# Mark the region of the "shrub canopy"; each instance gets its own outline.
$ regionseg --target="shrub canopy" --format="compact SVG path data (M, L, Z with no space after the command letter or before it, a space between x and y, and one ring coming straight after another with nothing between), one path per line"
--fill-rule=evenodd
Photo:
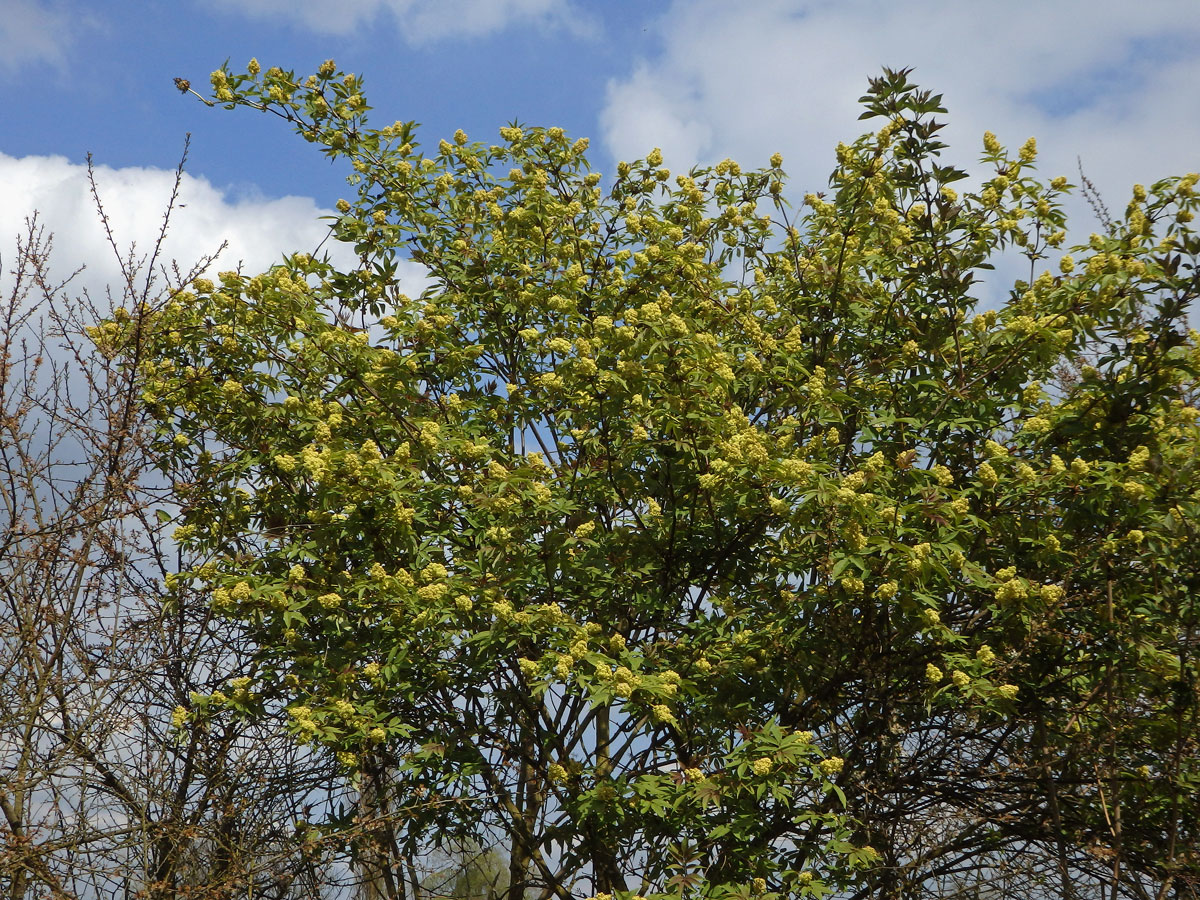
M143 399L160 424L159 451L183 498L179 542L210 561L185 576L211 586L213 609L246 624L262 646L256 668L221 694L193 698L193 721L227 708L254 716L284 704L295 737L335 753L373 803L375 865L400 882L402 855L431 841L474 838L508 853L508 895L806 896L837 887L854 896L930 896L977 881L1071 893L1090 879L1153 892L1197 878L1197 642L1199 633L1196 340L1185 319L1197 291L1196 174L1136 187L1125 213L1064 255L1066 178L1039 179L1032 138L1014 152L985 135L986 182L967 191L964 171L942 161L940 99L887 70L861 100L879 129L839 148L828 190L791 209L780 157L750 171L731 161L674 175L656 152L603 178L561 128L504 127L495 145L459 133L424 152L411 122L369 129L361 79L326 64L307 81L277 69L213 73L216 103L269 109L354 170L355 199L340 202L333 236L354 246L360 264L347 272L302 253L255 277L229 272L96 332L102 351L115 354L134 319L152 332ZM997 309L977 311L976 280L1001 254L1017 252L1031 268ZM395 275L406 258L429 272L420 297L404 296Z

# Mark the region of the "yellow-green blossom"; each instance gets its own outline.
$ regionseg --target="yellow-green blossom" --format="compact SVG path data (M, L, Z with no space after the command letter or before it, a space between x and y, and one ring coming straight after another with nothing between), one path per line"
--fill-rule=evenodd
M672 724L676 724L676 719L670 707L664 704L656 704L651 707L651 716L657 723Z
M1145 485L1137 481L1129 480L1122 484L1122 490L1126 498L1133 500L1140 500L1146 496L1147 490Z
M1065 596L1065 592L1064 588L1056 584L1047 584L1041 586L1039 590L1040 597L1049 604L1056 604L1062 601Z
M980 483L986 488L992 488L998 483L998 476L993 466L989 463L985 462L979 466L977 473L977 477Z
M841 757L832 756L822 760L818 764L818 768L823 775L828 776L832 776L841 772L844 767L844 761Z
M1027 598L1028 592L1027 585L1021 578L1009 577L996 588L994 595L997 600L1006 603ZM1002 579L1011 570L1007 570L999 574Z
M999 459L1008 456L1009 452L1007 448L995 441L990 439L986 441L984 446L985 452L990 458Z
M1141 471L1145 469L1150 457L1150 452L1148 447L1142 445L1135 449L1129 456L1127 462L1128 468L1132 471Z

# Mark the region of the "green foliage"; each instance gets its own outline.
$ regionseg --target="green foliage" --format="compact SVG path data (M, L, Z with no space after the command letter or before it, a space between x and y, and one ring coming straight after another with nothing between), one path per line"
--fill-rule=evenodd
M212 561L190 575L211 587L214 611L244 622L262 644L260 675L222 698L223 705L253 715L270 699L286 702L296 737L333 752L351 772L373 759L393 769L401 848L445 835L502 837L513 893L801 897L848 885L924 891L965 851L992 860L1038 847L1051 866L1092 875L1112 848L1128 878L1164 880L1196 873L1197 693L1197 340L1184 319L1196 291L1195 174L1137 189L1123 219L1047 267L1064 238L1065 179L1038 180L1032 139L1012 155L988 133L983 158L996 172L976 191L955 190L965 173L940 161L940 100L887 71L862 100L883 127L839 148L830 187L793 220L779 157L761 171L729 161L672 177L657 151L602 180L562 129L505 127L496 145L457 135L424 154L410 122L370 130L360 80L327 64L303 83L290 72L213 73L217 101L271 110L354 169L355 200L340 202L334 236L353 245L361 264L350 272L302 254L261 275L197 282L153 312L144 401L161 424L159 451L186 504L178 541ZM998 309L974 313L976 275L1009 246L1028 256L1032 273ZM394 275L405 257L427 266L430 284L417 299L400 294ZM101 350L120 354L121 321L97 329Z

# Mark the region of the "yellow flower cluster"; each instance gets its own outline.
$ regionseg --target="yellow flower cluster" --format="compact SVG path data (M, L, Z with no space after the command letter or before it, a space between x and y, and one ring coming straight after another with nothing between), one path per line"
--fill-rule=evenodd
M944 465L939 464L931 467L930 472L939 485L944 486L949 486L953 484L954 478L952 473L949 468Z
M663 724L676 724L676 719L670 707L665 704L656 704L651 707L651 715L654 721Z
M1041 586L1039 590L1039 594L1042 599L1049 604L1058 604L1065 598L1065 592L1064 588L1056 584L1047 584Z
M764 776L770 773L773 767L773 762L770 757L763 757L755 759L751 765L752 773L758 776Z
M1122 486L1122 491L1127 499L1135 501L1143 499L1147 493L1147 489L1145 485L1140 482L1132 480L1126 480Z
M424 601L431 602L436 602L446 595L450 589L445 583L431 583L420 586L417 591L418 598Z
M794 484L801 485L807 483L812 473L812 465L805 460L794 458L788 458L780 461L779 466L780 477L784 480Z
M574 660L570 654L561 654L558 658L555 667L555 675L560 681L564 681L568 679L571 673Z
M864 549L867 543L867 538L863 531L860 523L856 521L851 521L846 527L844 534L844 538L848 547L856 552Z
M814 402L818 402L824 397L826 388L825 384L826 374L825 368L821 366L815 366L806 386L810 399Z
M985 442L984 449L988 456L994 459L1001 459L1006 457L1010 454L1007 448L995 441L990 439Z
M1028 588L1023 580L1015 577L1012 577L1005 581L996 588L994 595L997 600L1003 603L1007 603L1024 599L1028 596Z
M818 768L823 775L828 776L833 776L843 771L844 767L844 761L841 757L832 756L821 760L818 764Z

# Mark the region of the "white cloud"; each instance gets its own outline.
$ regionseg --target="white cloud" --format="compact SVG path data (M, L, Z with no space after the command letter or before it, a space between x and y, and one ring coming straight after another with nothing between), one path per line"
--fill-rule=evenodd
M177 262L185 272L203 256L216 252L223 241L229 244L209 270L213 272L239 268L253 274L281 261L283 253L315 251L327 233L327 224L318 217L333 214L306 197L232 199L205 180L185 173L159 264ZM52 275L60 279L83 264L88 268L72 286L75 292L85 288L97 298L111 285L118 294L122 276L90 195L86 167L59 156L14 158L0 153L0 256L9 261L25 218L37 211L41 222L54 236ZM101 166L94 171L101 198L119 249L126 255L132 243L139 259L153 250L176 174L171 170L133 167L117 169ZM408 293L419 293L423 282L421 267L409 262L400 268L400 277ZM346 268L355 265L349 246L327 240L321 252L328 251L335 263Z
M82 31L99 24L92 14L59 2L44 2L40 0L4 0L3 13L0 17L0 72L14 73L31 64L48 63L59 68L66 60L66 51L77 39Z
M279 23L295 24L322 34L347 35L378 20L391 20L404 39L414 44L452 37L482 37L515 25L561 27L576 31L586 28L584 15L570 8L568 0L343 0L337 4L324 0L218 0L218 5L230 10Z
M947 159L968 168L980 154L980 135L989 128L1012 147L1031 135L1038 136L1042 174L1076 176L1076 155L1113 210L1123 210L1131 183L1197 170L1200 161L1200 96L1190 87L1200 82L1200 23L1191 0L1060 0L1052 4L1021 0L1002 4L948 3L937 0L885 3L872 0L755 0L733 4L718 0L677 0L657 23L662 53L633 63L628 75L610 83L600 122L605 142L616 158L642 157L657 144L675 169L732 156L745 165L764 165L771 152L782 151L794 193L824 188L837 141L853 139L872 123L856 122L867 79L884 67L916 67L912 79L943 96L949 111Z

